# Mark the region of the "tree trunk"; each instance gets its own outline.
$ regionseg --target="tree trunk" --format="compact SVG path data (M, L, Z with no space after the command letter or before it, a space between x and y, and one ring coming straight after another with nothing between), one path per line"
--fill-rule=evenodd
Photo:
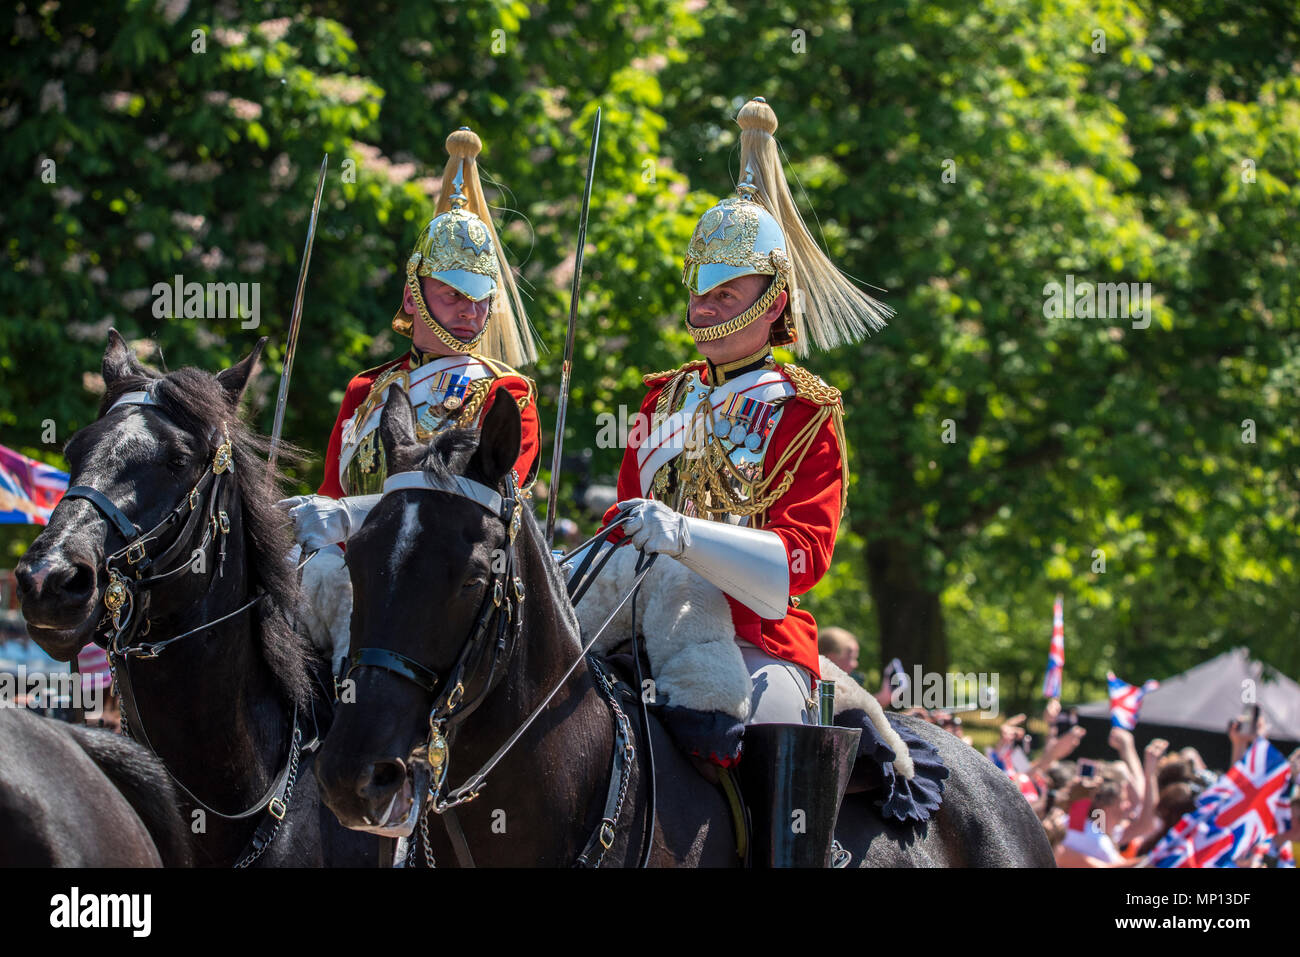
M949 661L946 635L938 590L931 585L925 570L922 549L896 538L871 538L866 549L868 583L878 618L882 667L895 657L899 658L908 674L917 663L927 672L946 673Z

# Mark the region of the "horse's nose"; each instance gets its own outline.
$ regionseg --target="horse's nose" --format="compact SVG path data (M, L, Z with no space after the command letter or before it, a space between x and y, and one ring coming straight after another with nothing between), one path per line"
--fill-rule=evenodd
M83 609L93 596L95 587L95 569L89 562L54 553L23 558L15 568L18 596L28 617L37 612L54 613L64 609Z

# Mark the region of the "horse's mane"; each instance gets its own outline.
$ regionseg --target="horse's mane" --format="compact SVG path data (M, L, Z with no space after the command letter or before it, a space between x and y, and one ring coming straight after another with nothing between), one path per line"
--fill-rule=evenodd
M543 541L544 535L533 514L529 501L525 500L520 533L516 540L525 563L536 567L540 579L544 582L550 607L555 609L559 624L575 643L576 648L581 646L580 631L576 614L568 598L566 583L558 564L552 559ZM466 468L479 443L479 431L475 429L453 428L439 433L433 437L417 466L436 479L444 480L454 475L466 475Z
M261 640L262 655L289 701L298 707L305 707L311 693L308 644L290 623L298 600L297 576L285 557L293 545L283 515L275 507L283 474L268 469L269 439L251 430L228 401L226 392L213 374L187 366L162 376L140 367L137 373L122 377L109 386L99 409L101 417L123 393L149 388L159 406L176 424L208 444L209 457L225 434L231 439L235 465L233 472L242 498L250 591L264 591L268 596L253 609ZM280 444L277 460L291 463L302 459L300 450Z

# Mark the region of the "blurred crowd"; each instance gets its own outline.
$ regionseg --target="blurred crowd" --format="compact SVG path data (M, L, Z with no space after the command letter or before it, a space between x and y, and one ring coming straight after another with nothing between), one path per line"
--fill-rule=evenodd
M1153 849L1177 822L1196 808L1197 798L1223 776L1228 768L1210 768L1194 747L1175 748L1168 740L1156 738L1139 753L1132 732L1120 727L1109 728L1108 745L1115 757L1104 761L1072 757L1087 734L1073 709L1063 710L1058 699L1049 699L1042 716L1049 733L1040 746L1026 730L1026 714L1017 714L1001 725L998 743L985 751L989 758L1015 782L1042 823L1060 867L1126 867L1146 865ZM1290 821L1270 844L1257 847L1235 863L1239 867L1294 866L1288 843L1300 840L1300 787L1293 786ZM863 684L866 678L858 669L857 639L843 629L827 628L821 633L821 652ZM1231 722L1226 730L1231 747L1230 767L1238 762L1258 737L1268 738L1267 720L1247 712ZM903 711L944 729L974 747L959 714L911 707ZM888 711L892 690L887 676L876 697ZM1300 752L1300 748L1289 756L1293 782L1300 781Z
M1037 796L1026 793L1052 844L1060 867L1124 867L1142 865L1170 828L1196 807L1198 796L1222 777L1226 769L1210 769L1194 747L1174 749L1166 739L1153 739L1139 755L1131 731L1118 727L1109 728L1108 745L1116 757L1102 761L1071 758L1086 733L1072 714L1062 714L1060 702L1052 698L1042 714L1050 734L1040 753L1031 759L1025 747L1024 715L1016 715L1001 726L999 744L992 750L991 759L1011 767L1017 751L1028 761L1027 775ZM1231 746L1230 766L1236 764L1258 737L1268 737L1267 720L1244 713L1226 728ZM1276 866L1279 848L1300 837L1300 797L1292 803L1291 824L1267 847L1260 847L1235 863L1240 867ZM1293 779L1300 778L1300 753L1299 749L1289 757Z

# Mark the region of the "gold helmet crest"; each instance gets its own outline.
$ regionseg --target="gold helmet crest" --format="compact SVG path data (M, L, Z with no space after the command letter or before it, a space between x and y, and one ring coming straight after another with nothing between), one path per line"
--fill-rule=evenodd
M706 211L697 224L685 256L683 282L692 293L701 294L733 278L753 274L774 276L772 281L754 305L735 318L704 329L686 325L696 341L709 341L737 332L765 313L783 290L789 293L783 317L772 326L772 345L794 344L799 356L807 355L809 340L821 350L858 340L884 326L894 311L861 290L832 263L808 232L791 196L774 135L778 118L762 97L748 101L736 118L742 130L740 164L743 174L735 196L724 199Z

